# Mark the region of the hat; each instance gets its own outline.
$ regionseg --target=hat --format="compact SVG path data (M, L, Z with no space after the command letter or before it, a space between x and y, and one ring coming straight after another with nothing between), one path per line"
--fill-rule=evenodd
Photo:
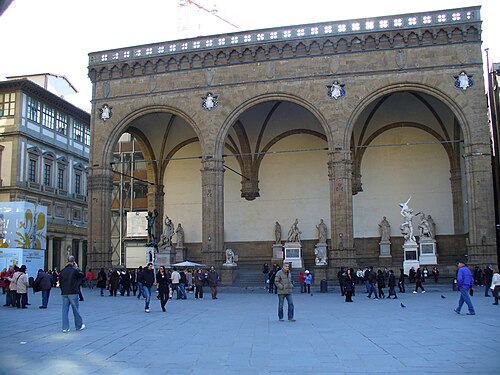
M457 265L461 263L465 265L467 263L463 260L458 260L460 261L457 261L456 265L457 263Z
M306 274L311 273L307 270L305 270L305 272Z

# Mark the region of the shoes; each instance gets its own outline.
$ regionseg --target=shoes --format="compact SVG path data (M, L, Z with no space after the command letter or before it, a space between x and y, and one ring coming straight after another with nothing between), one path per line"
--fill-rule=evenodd
M44 306L39 306L39 309L45 309L48 307Z
M2 306L7 307L11 306L12 305L5 304Z
M75 330L80 331L81 331L85 329L86 325L84 324L81 324L83 325L79 328Z
M413 291L414 294L417 294L417 291Z
M378 300L380 298L375 297L374 300Z
M289 319L288 320L288 321L293 322L294 322L297 320L293 318Z
M163 306L162 308L162 311L165 312L166 312L166 310Z
M420 293L425 293L427 291L424 290Z
M69 332L71 330L69 329L63 329L62 332L65 333Z
M491 303L494 305L498 305L498 303Z
M282 322L285 320L282 318L280 318L279 321Z
M151 311L149 309L145 309L145 312L148 313Z
M476 313L474 312L467 312L466 315L476 315Z
M458 314L460 314L460 311L456 309L454 309L454 312Z

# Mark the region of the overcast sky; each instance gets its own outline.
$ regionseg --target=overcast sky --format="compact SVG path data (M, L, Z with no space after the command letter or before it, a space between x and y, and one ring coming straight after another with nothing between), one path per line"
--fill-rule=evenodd
M0 79L11 76L45 73L65 75L80 93L65 97L71 103L90 111L91 83L87 77L88 53L109 49L166 41L187 37L290 25L400 14L481 5L483 49L489 48L490 62L500 62L500 21L500 0L455 0L383 1L363 0L353 1L323 0L196 0L208 9L218 9L218 15L239 26L239 30L232 27L208 13L198 11L191 5L187 14L179 11L178 0L31 0L15 0L0 18L1 51L0 68ZM188 34L179 34L183 27L188 27Z

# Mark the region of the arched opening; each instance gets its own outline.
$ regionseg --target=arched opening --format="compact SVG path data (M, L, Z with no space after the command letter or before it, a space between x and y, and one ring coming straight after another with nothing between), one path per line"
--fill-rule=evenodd
M380 237L378 224L385 215L391 226L392 260L395 266L402 261L403 254L402 250L403 238L399 227L403 220L400 214L399 203L404 202L411 196L411 206L416 214L420 212L432 218L436 225L434 235L438 244L439 262L453 262L453 258L464 252L467 215L465 204L466 188L462 163L464 135L452 110L439 99L426 93L413 91L395 91L379 97L366 106L358 118L352 132L351 145L353 160L353 218L355 242L361 264L373 263L382 253L379 247ZM422 215L417 215L412 221L417 234ZM391 259L385 259L390 265Z

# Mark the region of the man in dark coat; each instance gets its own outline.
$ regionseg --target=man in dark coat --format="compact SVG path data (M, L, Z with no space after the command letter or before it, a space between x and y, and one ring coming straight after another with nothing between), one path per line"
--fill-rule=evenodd
M42 305L38 307L41 309L46 309L48 305L49 298L52 285L52 276L40 269L39 268L38 274L33 287L34 292L38 291L42 291Z
M214 267L212 266L208 274L208 283L211 290L212 299L217 299L217 288L219 280L219 276Z
M148 263L147 267L140 273L139 278L139 283L142 283L143 289L142 287L142 292L145 298L145 312L148 313L150 312L149 308L151 296L151 289L155 281L155 276L153 267L153 263Z
M72 309L75 323L75 327L77 331L85 329L85 324L83 324L83 320L79 310L79 291L81 282L84 276L83 272L78 267L73 256L69 256L67 262L68 262L65 268L60 273L59 279L62 298L62 306L63 328L64 333L69 331L69 320L68 315L70 305Z

